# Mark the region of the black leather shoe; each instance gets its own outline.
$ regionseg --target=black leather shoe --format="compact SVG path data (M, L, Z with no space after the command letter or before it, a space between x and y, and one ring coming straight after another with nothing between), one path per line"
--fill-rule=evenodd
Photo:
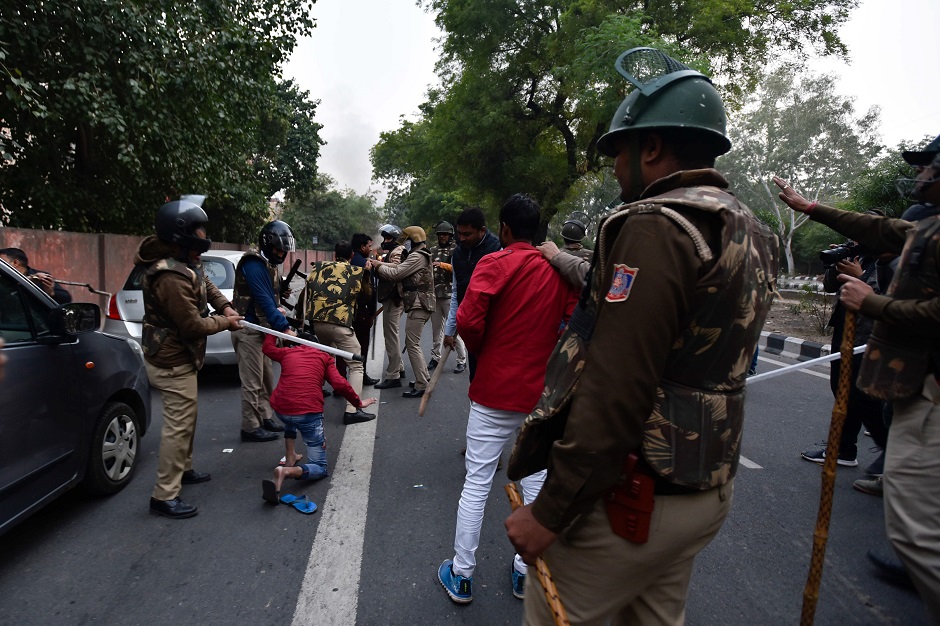
M439 362L435 359L431 359L427 366L428 371L432 371L437 367L438 363Z
M270 432L284 432L284 427L280 424L276 422L272 419L264 419L262 422L262 427L266 430Z
M416 381L409 381L408 386L410 387L408 388L414 389L415 387Z
M211 481L211 474L207 472L198 472L192 469L184 471L182 475L182 484L196 484Z
M868 560L875 566L875 571L877 576L886 582L895 586L913 589L914 586L910 577L904 566L893 554L887 555L873 549L869 549L867 553Z
M369 386L374 385L380 382L378 379L375 379L371 377L366 374L364 374L363 379L363 385L365 385Z
M173 519L182 519L195 516L198 512L196 507L185 503L178 497L171 500L164 501L153 498L150 499L150 505L149 509L151 514L164 516Z
M368 413L359 408L356 412L345 412L343 418L344 425L348 425L370 421L377 417L373 414Z
M454 373L458 373L458 374L463 372L467 369L466 368L465 364L461 363L458 363L453 371Z
M419 398L423 396L426 390L410 389L412 390L402 393L402 397L409 398Z
M265 442L275 440L279 438L279 434L260 428L250 431L241 430L241 442Z
M379 389L398 388L402 386L401 379L387 379L381 382L374 385L374 389Z

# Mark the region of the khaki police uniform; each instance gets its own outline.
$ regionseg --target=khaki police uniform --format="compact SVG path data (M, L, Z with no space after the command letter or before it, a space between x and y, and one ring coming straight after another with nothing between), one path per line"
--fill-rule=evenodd
M183 473L192 469L193 441L197 417L197 374L203 363L207 336L228 329L230 325L225 317L209 314L208 303L218 312L231 304L204 274L201 263L189 264L177 261L178 249L150 235L141 243L135 257L135 265L145 267L142 289L145 310L143 322L142 343L149 383L161 392L163 404L163 422L160 443L156 483L152 493L153 498L163 501L175 499L180 492Z
M572 623L596 623L614 614L625 623L681 623L694 557L716 535L729 511L743 425L744 381L774 291L777 268L777 238L726 190L727 182L716 170L680 171L651 184L640 201L621 207L601 224L590 275L590 294L580 302L548 365L545 390L535 411L527 418L510 462L511 479L548 467L548 476L531 510L538 523L562 535L544 553ZM632 452L640 457L638 473L649 484L650 528L645 544L632 542L644 540L607 513L608 497L623 485L626 456ZM526 593L526 624L549 624L553 621L542 593Z
M428 320L435 305L431 259L430 255L424 244L420 244L414 249L398 265L381 265L377 267L377 274L380 278L400 284L402 289L403 307L407 313L406 330L406 347L415 377L415 390L424 391L429 383L429 375L420 344L423 328ZM387 371L387 376L393 377L391 365Z
M457 244L452 236L447 246L434 245L430 250L432 261L439 262L440 266L433 269L435 302L435 306L431 316L433 342L431 354L432 360L437 361L441 360L444 331L444 325L449 314L453 288L453 276L452 257ZM455 348L457 355L457 364L466 364L467 354L464 342L458 335L455 342Z
M383 334L388 361L385 373L385 379L397 379L403 374L404 368L401 356L400 333L400 319L404 310L401 285L393 281L383 278L381 274L376 272L378 279L378 299L383 308ZM382 261L386 263L397 264L401 263L404 247L399 245L386 253Z

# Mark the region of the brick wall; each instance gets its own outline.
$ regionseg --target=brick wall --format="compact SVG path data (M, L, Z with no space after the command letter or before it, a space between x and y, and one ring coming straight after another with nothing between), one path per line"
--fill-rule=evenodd
M142 237L110 234L94 234L44 230L37 230L2 227L0 231L0 248L14 247L22 249L29 257L30 267L49 272L57 279L91 284L96 289L113 293L120 290L132 267L134 255ZM283 267L285 274L297 257L303 260L301 270L305 271L311 262L321 260L333 260L332 252L305 250L299 250L289 255ZM105 312L108 305L105 297L94 294L83 287L66 285L76 302L96 302ZM243 250L248 248L244 245L213 242L212 248L218 250Z

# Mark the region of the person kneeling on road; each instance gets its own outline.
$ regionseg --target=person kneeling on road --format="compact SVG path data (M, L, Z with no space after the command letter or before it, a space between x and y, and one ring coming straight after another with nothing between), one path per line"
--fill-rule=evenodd
M273 481L267 480L262 481L263 499L274 504L278 503L280 489L285 479L317 480L329 476L323 428L323 395L322 390L324 379L329 382L333 389L360 410L375 403L375 398L361 400L349 383L339 374L332 356L318 349L298 344L284 348L278 347L274 336L266 334L262 348L264 355L281 364L281 375L270 399L274 414L284 425L285 455L285 467L275 467ZM295 440L299 430L306 446L308 463L296 465L303 458L295 450Z

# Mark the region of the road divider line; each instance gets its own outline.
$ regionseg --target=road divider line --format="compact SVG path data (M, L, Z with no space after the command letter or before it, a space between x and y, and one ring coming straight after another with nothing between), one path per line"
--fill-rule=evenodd
M322 514L311 550L292 621L293 626L309 626L326 623L341 626L356 626L359 589L377 420L367 422L351 425L345 428L337 462L331 473L331 483L325 500L320 507ZM384 364L385 348L382 333L376 332L375 359L365 362L366 368ZM362 397L380 397L380 391L364 386ZM381 317L375 322L381 330ZM376 410L378 415L380 403L375 403Z
M758 360L775 365L782 367L785 367L791 364L781 362L758 355ZM820 373L809 369L799 370L802 373L810 375L829 380L829 375Z
M739 459L740 464L750 469L764 469L760 465L740 454Z

